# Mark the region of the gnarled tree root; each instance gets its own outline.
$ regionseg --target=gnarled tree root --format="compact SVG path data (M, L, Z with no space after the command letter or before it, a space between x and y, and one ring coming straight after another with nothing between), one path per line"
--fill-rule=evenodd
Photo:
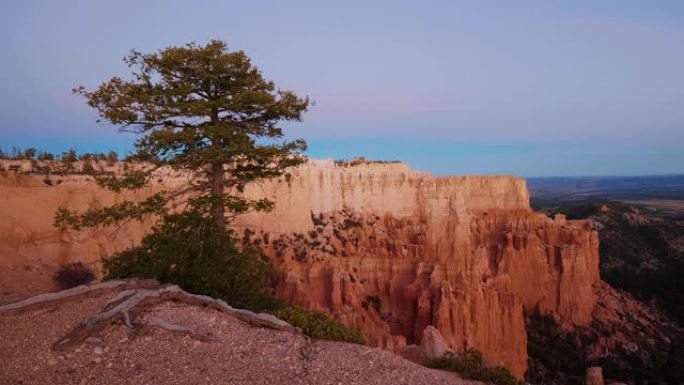
M91 295L105 290L122 289L150 289L159 287L159 282L155 280L113 280L91 285L83 285L58 292L41 294L18 301L5 304L0 307L0 314L26 311L38 307L57 304L72 300L78 297Z
M139 318L135 315L145 308L170 300L198 306L207 306L228 314L242 321L254 325L299 333L299 329L269 314L261 313L255 313L246 310L233 308L223 301L206 296L187 293L174 284L154 289L126 290L120 293L105 304L101 312L93 315L84 320L69 333L51 346L55 350L65 350L80 344L87 338L99 332L112 323L121 322L132 328L143 326L149 326L161 328L176 333L183 333L196 337L190 328L171 324L167 322L143 317Z

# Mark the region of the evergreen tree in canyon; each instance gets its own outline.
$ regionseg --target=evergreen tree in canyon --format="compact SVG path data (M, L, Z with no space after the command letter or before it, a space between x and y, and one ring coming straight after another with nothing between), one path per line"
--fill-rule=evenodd
M183 284L186 288L217 296L234 289L227 278L222 288L206 287L209 275L221 274L221 266L227 266L225 272L246 285L248 279L255 282L254 270L260 271L258 261L251 251L232 247L234 236L226 227L234 216L253 210L269 210L273 203L267 199L251 200L241 194L247 184L260 179L278 177L287 169L304 161L301 152L307 147L303 140L285 141L279 124L285 121L300 121L310 101L289 91L277 89L274 83L265 79L243 51L229 51L225 42L214 40L203 46L192 43L179 47L170 47L148 55L133 50L124 60L132 71L132 80L114 77L91 92L81 86L73 91L85 97L89 105L97 110L101 119L138 136L135 153L126 158L127 172L98 178L98 184L116 192L140 189L152 183L156 171L162 168L188 173L187 183L177 188L159 191L139 201L126 200L109 207L93 208L83 212L75 212L62 208L56 214L56 225L65 230L76 230L86 227L122 225L131 220L140 220L150 217L159 219L158 226L143 241L141 245L107 259L104 264L109 276L143 276Z
M164 166L192 173L195 177L179 190L159 194L137 203L127 202L119 205L118 210L100 210L69 217L69 226L90 225L120 220L124 216L137 217L144 214L162 212L170 198L187 197L188 209L209 214L216 225L225 227L227 214L239 214L252 209L261 210L270 208L270 201L251 201L238 196L247 183L263 178L280 176L286 168L302 163L303 157L295 155L306 148L303 140L278 143L265 143L264 139L281 139L284 131L277 125L283 121L300 121L309 104L308 99L299 97L290 91L277 90L272 81L267 81L242 51L229 52L224 42L212 41L204 46L191 44L181 47L171 47L152 54L143 54L134 50L124 60L133 71L133 80L127 81L115 76L92 92L80 87L73 91L85 97L89 105L97 110L101 118L126 131L141 135L135 144L137 152L127 160L150 164L143 170L138 168L121 177L112 176L100 181L102 185L115 190L141 188L149 182L154 170Z

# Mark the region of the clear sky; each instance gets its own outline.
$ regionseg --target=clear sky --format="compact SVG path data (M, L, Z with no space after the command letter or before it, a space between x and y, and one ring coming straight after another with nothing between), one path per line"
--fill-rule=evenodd
M684 1L630 0L507 1L375 1L371 0L323 1L193 1L3 0L0 5L0 33L3 51L0 63L0 149L31 146L58 152L74 145L79 151L128 150L133 139L112 127L95 124L96 114L70 89L81 84L91 89L112 76L129 73L121 59L132 48L145 52L194 41L202 44L213 38L226 41L232 49L244 49L266 76L282 87L310 97L316 102L301 124L288 126L290 136L308 139L310 156L344 158L356 156L407 161L413 167L439 174L488 174L509 173L524 176L684 173Z

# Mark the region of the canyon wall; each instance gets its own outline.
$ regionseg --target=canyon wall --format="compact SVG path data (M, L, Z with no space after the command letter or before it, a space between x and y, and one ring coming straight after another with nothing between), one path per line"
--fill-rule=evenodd
M519 376L526 368L526 339L523 311L551 314L566 325L586 325L590 323L596 299L593 287L599 283L597 234L583 221L567 221L561 216L551 219L530 209L528 192L523 180L508 176L436 177L413 171L403 164L365 164L352 167L337 167L330 161L314 161L293 171L291 177L252 186L246 193L253 197L270 197L278 203L271 213L256 213L242 216L235 226L249 228L248 235L274 259L286 276L278 290L282 297L306 306L327 310L362 330L372 344L398 350L406 343L417 343L426 325L434 325L453 348L477 348L491 361L504 364Z
M362 331L368 343L398 352L407 344L418 343L424 327L434 325L453 348L478 348L490 362L503 364L519 377L525 372L527 359L524 311L551 315L567 326L589 324L596 301L594 287L598 285L598 237L584 221L567 221L561 216L551 219L530 209L525 181L509 176L432 177L399 163L367 164L345 167L336 166L332 161L311 161L282 177L250 186L245 193L252 198L269 197L277 203L271 213L251 213L240 217L233 225L244 241L262 249L284 273L276 291L281 297L295 303L325 311ZM68 181L50 188L39 184L23 187L6 177L0 189L3 206L0 216L0 258L88 259L93 260L139 241L143 227L126 228L113 237L104 229L66 236L48 227L58 205L83 208L94 204L108 204L122 197L104 192L91 182Z

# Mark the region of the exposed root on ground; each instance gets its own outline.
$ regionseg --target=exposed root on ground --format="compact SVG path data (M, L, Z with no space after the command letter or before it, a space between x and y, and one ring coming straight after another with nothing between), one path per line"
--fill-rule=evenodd
M5 304L0 307L0 313L19 312L45 306L49 304L52 305L72 300L77 297L90 295L104 290L121 289L150 289L159 287L159 283L155 280L113 280L91 285L82 285L70 289L52 293L47 293L34 296L18 301Z
M228 314L242 321L250 324L275 329L296 332L300 330L270 314L256 313L241 309L235 309L223 301L206 296L187 293L174 284L153 289L124 290L105 304L102 311L85 319L70 332L51 347L55 350L65 350L80 344L87 338L98 333L112 323L121 322L133 330L137 330L142 327L155 327L167 330L171 332L185 334L195 338L202 339L203 337L196 335L191 328L173 324L154 318L142 316L142 310L166 301L175 301L195 306L206 306Z

